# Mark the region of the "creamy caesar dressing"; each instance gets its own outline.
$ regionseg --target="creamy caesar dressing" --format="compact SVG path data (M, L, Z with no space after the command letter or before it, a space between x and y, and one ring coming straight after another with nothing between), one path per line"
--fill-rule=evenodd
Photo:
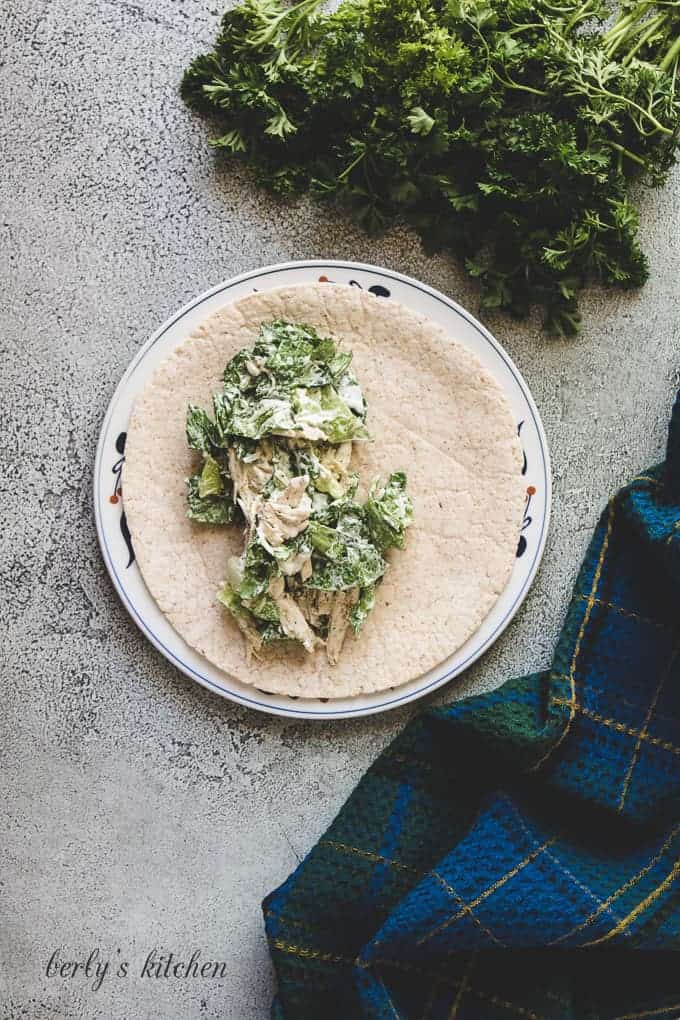
M187 481L188 518L209 524L239 523L245 529L243 554L228 559L225 582L217 596L244 634L249 652L258 655L266 645L279 641L294 641L310 653L324 646L330 663L337 663L348 631L358 634L375 603L375 591L388 566L386 555L391 548L401 548L413 514L403 471L392 473L386 481L374 479L365 504L355 500L359 477L351 468L353 443L371 440L366 425L366 403L359 383L350 370L352 356L308 326L279 321L262 325L255 345L238 353L225 368L223 389L214 395L212 417L199 407L189 406L187 418L187 442L203 457L199 471Z

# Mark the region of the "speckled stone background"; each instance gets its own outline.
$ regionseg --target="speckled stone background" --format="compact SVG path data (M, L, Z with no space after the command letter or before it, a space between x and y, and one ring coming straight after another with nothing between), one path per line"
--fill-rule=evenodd
M371 242L343 219L303 201L284 206L258 192L245 170L217 164L207 148L205 127L182 107L176 88L184 64L212 39L221 11L206 0L0 0L2 172L0 178L2 469L2 651L0 897L0 1020L63 1018L119 1020L262 1020L268 1013L273 983L258 909L262 896L285 877L322 831L369 762L416 709L332 725L304 724L261 716L222 701L180 675L142 638L115 596L100 560L91 513L92 462L100 423L118 378L149 332L192 296L239 271L283 260L315 256L353 258L385 265L423 279L475 310L475 292L448 258L428 259L407 230ZM496 686L506 678L547 664L589 532L609 491L662 455L666 423L680 368L679 174L666 191L643 196L643 237L653 276L642 292L611 295L593 290L584 301L585 330L576 342L547 342L534 324L487 319L528 380L546 424L554 465L554 517L547 552L534 589L502 641L439 699ZM228 962L224 980L140 979L143 960L153 947L185 958L198 947L204 959ZM113 963L98 991L84 978L45 977L50 954L81 960L95 947ZM131 963L127 979L111 976L120 960Z

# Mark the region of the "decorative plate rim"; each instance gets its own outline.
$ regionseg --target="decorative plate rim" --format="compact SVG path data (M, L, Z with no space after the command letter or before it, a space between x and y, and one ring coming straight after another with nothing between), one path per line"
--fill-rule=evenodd
M126 610L141 631L161 654L187 676L213 692L249 708L284 717L323 720L364 716L394 709L432 693L459 675L486 652L512 621L531 588L543 556L549 530L552 500L552 479L549 449L541 417L528 385L511 357L486 327L458 303L433 287L397 271L351 260L311 259L282 262L247 271L222 281L188 301L155 330L133 357L115 388L102 421L95 456L93 486L94 513L98 540L107 572ZM226 292L241 284L284 272L307 269L324 270L338 269L370 274L406 285L439 302L465 320L494 350L513 376L532 417L540 448L545 487L545 506L533 559L521 587L507 611L489 636L463 661L448 669L443 668L451 657L428 672L443 671L439 676L400 694L398 687L341 699L342 707L333 708L336 699L300 698L251 690L274 700L266 702L219 684L184 661L158 637L131 598L118 575L106 538L106 530L101 511L103 462L113 416L132 376L148 353L162 337L186 315L219 293ZM205 660L212 671L220 673L228 684L239 684L236 680ZM177 634L178 639L198 658L203 657ZM408 688L429 674L424 674L402 686ZM347 702L364 702L351 708ZM291 705L275 703L286 700Z

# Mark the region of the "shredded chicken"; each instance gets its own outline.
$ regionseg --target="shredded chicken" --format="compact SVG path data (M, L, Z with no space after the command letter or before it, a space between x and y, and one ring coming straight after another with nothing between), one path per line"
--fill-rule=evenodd
M331 447L319 456L319 480L316 487L328 492L335 498L344 495L349 487L351 477L348 471L351 457L352 443L347 442L335 447Z
M333 454L330 465L335 464L343 471L348 469L350 463L352 450L352 442L348 441L343 443L336 447L331 447Z
M313 572L313 568L311 556L310 552L302 563L300 567L300 575L303 582L307 580L311 577Z
M270 581L269 592L276 605L279 612L280 625L286 635L301 642L307 652L312 652L322 643L309 625L301 609L293 598L285 592L283 577L275 577Z
M239 628L246 639L246 651L248 664L250 663L252 654L256 658L260 658L259 653L263 644L263 639L255 626L250 621L245 613L238 612L232 614Z
M328 616L330 613L332 608L334 596L332 592L327 592L320 589L317 593L317 600L318 612L320 616Z
M319 627L322 622L322 618L329 616L332 609L334 597L334 593L311 589L306 591L300 600L301 607L306 618L312 627Z
M349 615L359 596L359 588L354 588L344 591L339 591L335 594L329 620L329 628L326 646L329 662L333 665L337 663L340 655L349 623Z
M272 548L278 547L296 536L307 527L312 507L312 500L305 490L310 480L306 474L292 478L283 491L276 491L261 507L258 514L258 534L262 542Z
M264 370L265 359L261 357L256 356L251 359L248 359L245 363L245 367L250 376L254 378L258 377Z
M314 623L311 612L311 606L312 602L311 593L305 591L298 596L297 601L301 611L306 621L311 625Z
M307 580L311 575L312 571L311 554L310 550L303 549L298 552L286 560L280 561L279 565L283 575L290 576L299 572L303 581Z
M248 462L241 461L233 448L229 447L228 453L229 471L232 479L234 491L234 498L239 504L249 525L253 523L258 508L262 501L261 493L273 473L270 445L265 441L262 445L255 460Z

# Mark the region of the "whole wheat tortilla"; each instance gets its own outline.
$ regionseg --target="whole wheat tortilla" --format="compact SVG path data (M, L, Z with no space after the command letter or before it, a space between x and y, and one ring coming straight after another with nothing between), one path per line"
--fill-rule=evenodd
M136 403L128 431L123 479L124 506L137 560L148 589L177 632L191 646L231 677L270 692L312 697L344 697L401 685L442 662L472 635L489 612L507 582L514 563L524 500L520 447L515 423L501 389L471 352L453 340L439 326L396 303L349 286L319 283L256 293L227 306L210 317L159 366ZM215 599L225 577L227 557L241 551L244 530L237 526L205 526L187 520L185 479L196 470L196 454L186 446L185 415L189 402L209 408L228 359L254 341L261 323L279 318L309 324L354 353L353 367L369 405L367 423L375 442L355 444L352 465L362 478L361 499L372 477L404 469L414 507L414 522L407 532L406 549L389 552L389 567L377 593L376 605L358 638L348 634L338 665L330 666L323 650L311 655L299 649L273 645L265 660L246 662L245 641L232 618Z

